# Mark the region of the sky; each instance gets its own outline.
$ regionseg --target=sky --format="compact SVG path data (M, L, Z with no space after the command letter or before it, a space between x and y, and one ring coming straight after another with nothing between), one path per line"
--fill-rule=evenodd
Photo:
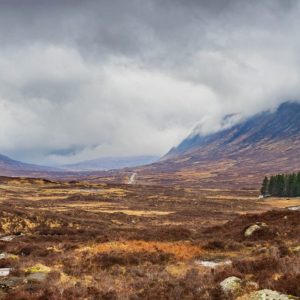
M286 0L142 0L0 0L0 153L28 162L49 165L58 165L110 156L163 155L195 129L202 135L221 129L223 116L236 113L243 118L264 110L273 109L282 102L300 99L300 1Z

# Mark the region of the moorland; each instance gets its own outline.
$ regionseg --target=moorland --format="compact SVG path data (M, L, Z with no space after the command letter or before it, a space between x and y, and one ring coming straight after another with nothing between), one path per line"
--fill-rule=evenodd
M89 181L69 181L63 182L40 179L0 177L0 268L9 268L9 275L0 277L1 299L189 299L251 299L246 296L254 290L268 289L289 295L300 296L299 282L300 258L300 239L299 212L290 208L300 206L300 199L271 198L258 200L258 190L200 189L153 185L100 183ZM224 289L224 279L239 278L238 288Z

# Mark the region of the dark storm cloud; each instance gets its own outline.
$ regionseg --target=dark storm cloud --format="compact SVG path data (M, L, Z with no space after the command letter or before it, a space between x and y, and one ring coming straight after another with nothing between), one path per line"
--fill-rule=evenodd
M299 2L291 0L242 1L238 0L197 0L99 1L83 0L1 0L0 5L0 116L3 124L0 130L0 152L35 162L52 163L67 163L82 159L93 159L99 156L118 155L162 154L179 141L197 124L200 131L207 132L219 129L224 115L235 113L247 115L273 107L286 100L300 99L300 67L299 60L300 40L298 33L300 18ZM74 145L80 145L80 150L64 152L64 149L73 149Z

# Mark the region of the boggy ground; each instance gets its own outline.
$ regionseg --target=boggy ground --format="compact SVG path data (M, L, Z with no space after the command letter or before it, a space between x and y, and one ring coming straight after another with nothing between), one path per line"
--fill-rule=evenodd
M300 211L290 211L284 207L300 204L300 200L274 199L259 202L256 191L202 190L183 189L176 187L100 184L85 182L55 182L38 179L3 178L0 181L0 268L11 268L9 276L0 277L0 298L5 299L193 299L235 299L253 289L269 288L283 293L300 296L299 282L300 278ZM236 276L242 279L242 288L234 294L226 293L220 288L220 282L230 276ZM246 228L258 222L266 224L247 238L244 233ZM208 263L220 264L213 268ZM257 283L249 286L248 281Z

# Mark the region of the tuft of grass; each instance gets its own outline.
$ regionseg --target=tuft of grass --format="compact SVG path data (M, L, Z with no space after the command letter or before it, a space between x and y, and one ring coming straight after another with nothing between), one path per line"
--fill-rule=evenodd
M24 270L26 274L27 273L49 273L51 272L51 268L48 267L42 264L36 264L36 265L29 267Z

